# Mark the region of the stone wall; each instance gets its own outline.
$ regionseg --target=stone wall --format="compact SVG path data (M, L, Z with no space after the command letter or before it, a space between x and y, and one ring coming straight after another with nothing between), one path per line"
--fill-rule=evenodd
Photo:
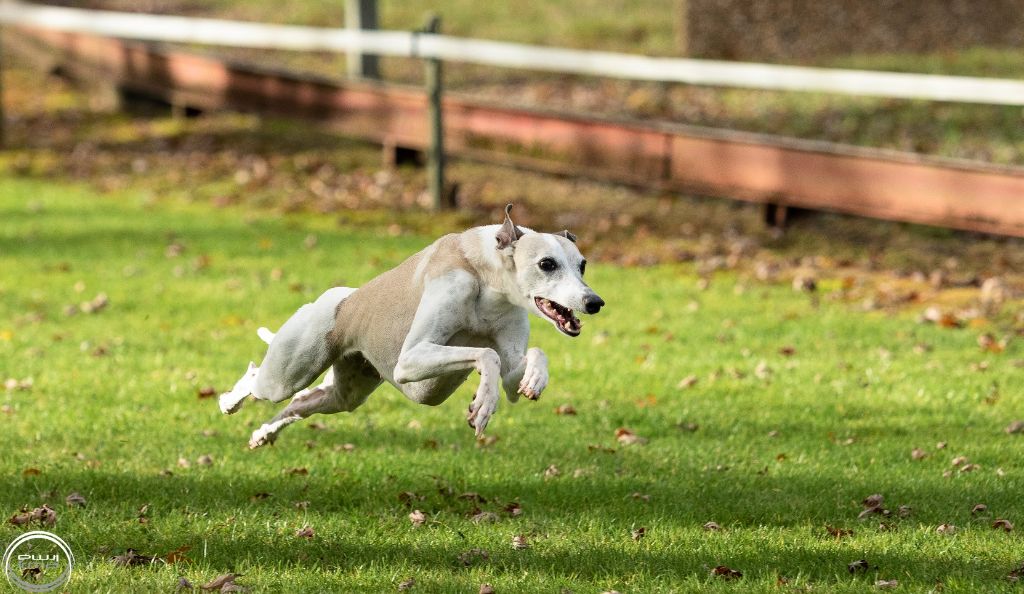
M814 58L818 56L888 52L929 52L983 45L1024 48L1024 0L682 0L685 37L683 41L685 54L692 57L758 61Z

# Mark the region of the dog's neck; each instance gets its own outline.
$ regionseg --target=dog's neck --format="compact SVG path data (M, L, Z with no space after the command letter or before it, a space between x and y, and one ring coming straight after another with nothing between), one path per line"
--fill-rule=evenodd
M509 303L518 307L525 308L526 299L516 281L515 270L510 253L498 249L496 237L501 225L489 225L471 229L465 232L462 239L466 255L483 284L491 290L504 296ZM525 233L536 233L531 229L519 227Z

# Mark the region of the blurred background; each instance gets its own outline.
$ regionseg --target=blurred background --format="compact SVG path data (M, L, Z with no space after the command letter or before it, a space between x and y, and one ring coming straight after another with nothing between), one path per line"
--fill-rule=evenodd
M338 109L260 98L273 83L257 80L204 104L201 66L187 83L155 59L90 57L82 38L7 28L4 57L7 150L3 167L20 174L80 179L105 189L132 187L162 198L321 212L398 232L434 233L496 220L502 204L515 201L523 224L573 229L597 258L633 265L695 260L703 271L738 267L760 276L790 276L816 258L838 268L881 269L937 289L951 277L958 286L980 285L986 277L1012 275L1023 255L1016 239L1024 227L1003 204L1020 190L1024 140L1022 106L640 81L445 61L443 71L444 97L464 107L446 118L445 198L456 200L459 208L434 214L425 170L427 125L425 109L404 114L391 90L361 100L389 104L366 107L354 124L344 113L359 112L351 101ZM440 16L440 32L452 36L641 55L1020 80L1024 67L1024 11L1012 0L986 2L983 10L963 0L911 3L882 0L838 2L692 0L472 2L319 0L287 3L92 0L48 5L308 26L418 30L430 12ZM857 155L886 162L933 164L941 179L920 192L942 191L944 201L917 207L915 196L875 196L866 179L879 176L870 168L845 171L843 162L790 161L791 153L725 156L724 149L630 160L647 149L637 139L599 130L574 144L545 137L534 118L543 112L551 122L573 122L758 144L772 150L796 147L801 154ZM153 51L196 55L241 69L342 89L398 89L423 97L424 59L384 56L364 66L342 53L160 44ZM995 176L999 203L979 215L992 187L945 173L962 170ZM408 141L371 130L381 113L399 127L418 121ZM519 110L492 135L466 119L488 120L493 107ZM767 175L800 178L777 186L743 179L764 172L756 158L776 161ZM706 163L711 170L671 178L688 163ZM837 210L897 220L884 222L836 214ZM997 230L996 236L945 229ZM866 188L847 197L836 192L860 185ZM810 192L814 196L786 196L789 190ZM832 214L800 210L809 204ZM903 179L904 169L884 174Z

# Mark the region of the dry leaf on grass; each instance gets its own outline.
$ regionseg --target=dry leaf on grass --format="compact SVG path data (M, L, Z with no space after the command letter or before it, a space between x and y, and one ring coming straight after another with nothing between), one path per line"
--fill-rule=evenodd
M562 404L555 409L555 413L558 415L571 416L577 415L577 411L572 405L568 404Z
M314 538L315 532L313 528L307 525L300 529L295 532L295 536L303 538L310 539Z
M521 505L517 502L512 502L504 506L503 510L511 516L514 517L518 516L522 514L522 509Z
M175 591L178 592L185 590L190 590L194 589L193 584L186 578L180 576L175 588Z
M742 572L728 567L724 565L718 565L711 570L711 575L722 578L727 580L738 579L743 576Z
M164 562L168 564L173 564L181 562L190 563L191 559L185 554L192 549L190 545L182 545L176 549L167 553L161 557Z
M647 443L647 439L639 436L630 430L625 428L618 428L615 432L615 438L622 446L639 445L643 445Z
M1005 429L1006 434L1016 434L1024 432L1024 420L1015 420L1008 425Z
M847 536L851 536L855 533L850 529L837 528L826 524L825 529L828 534L836 538L842 538Z
M81 495L77 492L72 492L66 496L65 501L67 506L72 507L77 506L82 507L86 507L86 499Z
M642 539L646 534L646 527L639 527L631 530L631 536L634 541L638 541Z
M971 511L972 515L975 515L987 512L988 506L982 503L978 503L972 507Z
M699 379L696 375L689 375L678 382L676 387L680 389L687 389L692 387L698 383Z
M473 548L459 554L457 558L457 563L465 567L468 567L479 561L485 561L489 559L489 554L486 550L478 548Z
M205 386L197 390L197 397L200 399L208 399L214 397L218 393L216 389L212 386Z
M847 568L849 573L853 574L857 572L865 572L870 568L868 561L865 559L859 559L848 564Z
M284 469L283 473L290 476L304 476L309 474L308 469L304 467L292 467L294 468Z
M561 472L559 468L553 464L546 468L543 472L543 477L546 479L554 478L560 476Z
M720 525L713 521L709 521L702 526L705 531L717 531L721 530Z
M133 567L147 565L153 562L155 559L154 557L140 554L134 549L129 548L126 552L121 555L116 556L111 559L115 565L126 567Z
M208 454L204 454L197 459L197 463L202 466L208 466L213 464L213 457Z
M1011 532L1014 527L1010 521L1006 519L997 519L992 523L992 528L997 529L1001 529L1006 532Z
M404 580L398 584L397 589L400 591L405 591L410 589L414 586L416 582L414 578L409 578Z
M920 448L914 448L911 452L911 458L914 460L920 460L928 456L928 453L924 450Z
M936 533L946 535L951 535L955 534L957 530L955 526L950 524L945 523L940 525L936 528Z
M898 580L893 580L877 580L874 584L877 589L886 590L898 588L899 584Z
M518 550L522 550L530 548L530 544L526 535L515 535L512 539L511 545L513 549Z
M474 514L469 519L474 523L493 523L499 521L499 516L495 513L488 511L481 511Z
M492 585L488 583L483 583L479 589L478 594L495 594L495 590Z
M424 525L427 519L426 515L420 510L417 509L407 515L413 526L416 527Z
M226 586L234 584L235 580L242 576L240 574L229 573L227 574L223 574L218 576L209 582L200 586L201 589L210 591L215 590L219 591Z

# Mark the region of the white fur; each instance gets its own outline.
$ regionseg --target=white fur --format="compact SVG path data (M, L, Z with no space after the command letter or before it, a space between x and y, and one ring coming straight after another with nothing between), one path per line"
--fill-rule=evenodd
M584 309L587 297L597 297L583 281L578 267L583 260L577 249L566 240L520 227L525 236L503 249L497 249L496 238L502 225L475 228L461 237L461 248L477 269L473 272L458 267L423 284L423 291L394 369L377 369L382 379L391 382L413 401L431 405L441 403L451 392L438 392L428 380L473 371L480 373L480 383L466 417L480 436L498 407L500 385L512 403L522 394L536 400L546 388L549 378L547 358L539 348L527 348L529 333L528 312L549 319L536 307L535 298L549 299L571 309ZM357 408L375 387L339 366L340 379L329 371L322 384L296 392L287 408L251 434L250 447L255 448L272 442L285 426L316 413L328 414ZM288 364L297 363L287 374L302 369L303 357L327 347L313 343L313 337L324 337L334 326L337 306L356 289L339 287L328 290L314 302L301 307L276 334L263 327L256 334L280 353L288 353ZM279 377L260 377L260 369L251 364L232 390L220 396L220 408L226 415L237 411L248 394L254 394L259 381L273 384ZM448 346L449 337L458 334L492 337L494 347ZM421 283L437 245L425 251L409 282ZM539 272L537 263L544 258L554 259L560 265L555 272Z

